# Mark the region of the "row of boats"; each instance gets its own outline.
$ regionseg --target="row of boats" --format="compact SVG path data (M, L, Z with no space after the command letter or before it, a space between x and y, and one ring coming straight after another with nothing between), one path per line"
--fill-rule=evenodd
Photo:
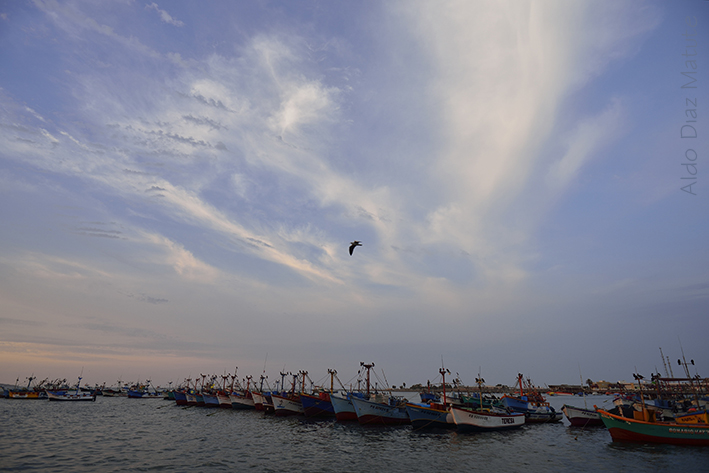
M421 402L415 403L389 392L372 391L370 373L375 364L360 363L366 373L366 389L334 391L336 370L328 370L330 377L330 388L307 392L305 386L308 372L302 371L296 374L281 373L283 387L287 374L292 376L291 389L287 391L279 390L271 391L263 389L263 375L259 389L251 388L251 378L247 378L247 386L243 389L200 390L194 389L175 390L171 394L177 405L190 406L223 407L238 409L253 409L277 416L301 415L313 418L330 417L342 422L355 421L365 425L400 425L411 424L415 429L428 428L455 428L462 431L477 431L506 430L520 427L526 423L557 422L562 420L563 414L556 411L536 392L525 393L520 374L520 392L518 396L506 395L501 398L486 395L481 391L484 380L478 378L480 392L466 394L446 392L445 375L450 372L441 368L443 393L421 392Z
M443 368L439 370L442 381L440 391L429 389L420 393L420 402L413 402L388 390L372 389L370 374L375 363L361 363L361 373L365 374L365 388L347 389L338 381L342 389L333 389L338 372L329 369L330 387L313 388L314 383L310 380L310 390L306 389L307 371L301 371L296 374L281 372L281 380L273 391L268 387L267 378L263 374L257 387L251 376L245 377L245 387L239 383L235 374L231 376L231 385L227 387L228 375L222 376L221 387L215 381L215 375L207 385L203 374L201 385L187 378L185 387L160 392L147 384L119 392L93 390L87 392L80 389L81 376L75 389L59 391L44 390L44 397L36 389L11 392L11 397L18 399L45 398L54 401L95 401L97 395L125 395L132 398L161 398L173 400L180 406L198 406L256 410L279 417L299 415L311 418L332 418L342 422L354 421L366 425L411 425L415 429L453 429L478 432L516 429L526 424L560 422L565 415L573 427L605 426L614 440L696 445L709 445L709 418L707 412L709 386L704 378L662 378L659 374L652 377L653 392L644 391L640 375L634 375L638 381L638 392L616 396L613 409L583 408L565 404L560 412L555 410L533 384L518 374L518 392L497 397L483 392L484 379L476 378L477 392L450 391L444 377L451 372ZM289 390L284 390L287 376L292 376Z
M584 428L591 427L607 427L614 441L629 441L709 446L708 388L706 379L702 381L698 378L663 378L658 375L653 376L654 393L644 392L638 374L638 393L615 396L613 409L605 410L594 405L592 409L566 405L558 413L523 374L518 375L519 392L498 397L485 394L482 389L484 379L476 378L478 392L463 394L459 392L448 393L445 378L449 371L441 368L442 388L440 394L429 391L420 393L421 402L412 402L388 392L371 392L370 371L374 364L360 363L366 370L366 389L334 391L335 370L328 370L331 378L330 390L305 393L306 371L293 376L291 391L269 391L262 388L263 376L260 389L251 389L249 378L245 389L211 392L192 390L177 390L171 393L177 405L224 407L259 410L278 416L333 417L339 421L355 421L365 425L398 425L411 424L414 429L452 429L479 432L515 429L526 424L560 422L565 415L572 426Z

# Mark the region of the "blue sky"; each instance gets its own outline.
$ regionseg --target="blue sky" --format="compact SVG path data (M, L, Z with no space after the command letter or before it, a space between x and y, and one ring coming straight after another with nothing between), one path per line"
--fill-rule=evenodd
M128 1L4 2L0 3L0 335L0 380L83 375L90 383L151 378L161 384L206 372L238 371L241 375L306 370L317 380L333 367L344 381L355 375L360 361L375 362L394 386L435 379L441 361L471 384L479 370L489 383L512 384L519 371L541 384L593 379L619 380L663 370L658 348L675 361L682 348L706 377L709 289L707 136L708 2L567 1L365 2L146 2ZM692 118L697 138L681 138L681 128ZM364 242L350 257L346 248L355 239Z

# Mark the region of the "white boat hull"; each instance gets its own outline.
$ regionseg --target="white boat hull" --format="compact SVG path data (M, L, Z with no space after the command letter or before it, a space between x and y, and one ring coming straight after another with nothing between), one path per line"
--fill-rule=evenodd
M274 412L275 416L281 416L300 415L304 414L304 410L300 401L273 394L271 396L273 404Z
M52 392L47 392L48 399L51 401L96 401L96 395L92 393L81 392L77 393L72 393L60 394Z
M525 422L525 415L521 413L507 414L501 414L490 412L483 412L451 407L451 413L457 429L461 431L482 431L503 430L521 427Z
M397 406L393 406L386 403L376 402L362 399L352 396L350 399L357 415L357 418L360 424L372 424L395 425L410 424L410 420L405 405Z

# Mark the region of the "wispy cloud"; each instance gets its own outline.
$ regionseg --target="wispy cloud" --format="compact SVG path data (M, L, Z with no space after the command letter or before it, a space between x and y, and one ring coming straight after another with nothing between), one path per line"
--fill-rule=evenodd
M157 4L153 2L150 4L146 4L146 9L152 9L158 12L162 21L169 24L180 27L184 26L183 22L174 18L166 11L159 8Z

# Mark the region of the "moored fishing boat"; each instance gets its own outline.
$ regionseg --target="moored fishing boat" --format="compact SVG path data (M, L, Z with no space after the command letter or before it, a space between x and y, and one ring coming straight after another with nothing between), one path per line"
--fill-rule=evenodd
M289 395L277 394L272 393L271 396L275 416L279 417L304 414L303 407L299 397L293 397Z
M38 391L30 390L32 391L20 390L8 390L8 399L18 399L31 400L29 399L39 400L41 399L46 400L48 397L46 391Z
M359 423L365 425L371 424L392 425L399 425L410 424L411 422L406 409L406 403L400 399L390 396L384 396L380 394L374 396L373 400L364 399L354 396L349 397L352 403Z
M299 376L302 381L302 386L301 391L304 390L305 379L307 375L307 371L301 371L297 374L287 373L281 372L282 378L281 387L286 375L290 375L293 377L291 392L270 393L275 416L279 417L304 414L304 411L300 396L295 390Z
M604 425L598 413L594 410L576 407L564 404L562 408L562 412L568 419L572 426L579 427L602 426Z
M47 396L50 401L95 401L98 392L98 388L92 392L81 391L80 386L81 376L79 376L76 389L71 392L65 391L48 391Z
M635 411L638 415L634 416L639 418L630 418L614 414L604 410L596 408L604 424L608 429L613 441L642 442L668 444L691 445L709 446L709 424L694 424L674 422L660 422L653 419L652 411L647 410L639 412Z
M341 422L352 421L357 421L357 415L350 399L351 396L356 395L362 395L359 393L351 393L341 396L334 394L330 394L330 399L336 419Z
M496 408L490 409L475 409L452 406L451 413L457 430L464 432L469 431L475 431L480 432L484 431L503 430L511 429L520 427L525 424L526 418L525 414L516 412L510 413Z
M369 424L392 425L397 425L410 424L410 420L406 409L406 402L403 398L399 398L391 395L384 395L380 393L370 395L370 371L374 367L374 363L366 364L362 361L360 365L367 369L366 382L366 398L353 395L348 396L356 413L358 422L364 425Z
M48 391L47 394L49 401L95 401L97 393L94 391L93 393L85 392L56 392Z
M187 399L186 392L182 390L177 390L175 391L174 392L174 399L176 403L176 405L180 406L184 406L188 404Z
M263 410L263 404L262 397L259 393L257 396L259 401L260 408L257 408L256 403L256 398L251 389L251 376L247 376L247 385L245 389L241 389L235 390L234 382L237 375L232 375L232 382L229 397L232 408L237 409L252 409Z
M334 409L330 398L331 394L324 391L322 391L316 394L300 393L300 399L303 410L306 417L335 417Z
M7 398L11 399L34 400L39 400L41 399L46 400L48 397L46 391L40 386L43 382L33 388L31 386L32 382L37 378L33 375L25 379L29 379L27 386L23 388L18 387L19 377L15 384L15 388L7 390Z
M300 400L306 417L335 417L335 412L331 401L330 396L334 391L334 378L337 373L337 371L333 369L328 369L328 373L330 376L330 388L329 392L323 391L308 393L302 392L300 395Z
M430 401L432 402L413 403L407 402L405 405L410 421L414 429L433 428L455 428L455 423L448 402L446 391L445 374L450 372L442 367L439 371L442 377L442 398L438 398L443 402ZM423 392L420 399L424 400ZM427 395L430 393L430 383L429 388Z
M443 408L443 404L433 403L406 403L405 405L411 424L414 429L434 428L455 428L455 424L449 408Z
M519 396L504 395L501 399L503 405L509 410L525 414L526 418L526 423L538 423L557 422L563 420L563 414L555 410L533 386L530 380L524 381L522 374L518 374L519 392Z
M201 393L204 403L204 407L219 407L220 403L216 393L204 392Z

